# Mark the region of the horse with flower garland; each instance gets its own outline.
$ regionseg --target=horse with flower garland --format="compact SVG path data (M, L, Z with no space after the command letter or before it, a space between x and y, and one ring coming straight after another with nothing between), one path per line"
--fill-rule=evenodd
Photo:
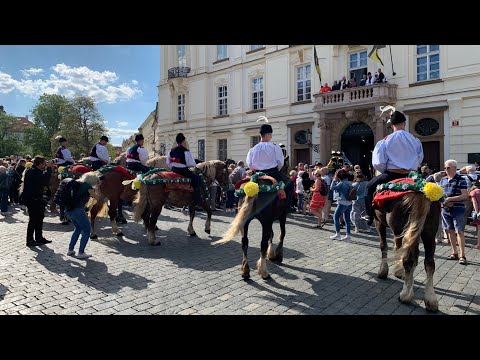
M417 173L410 173L408 178L397 179L388 183L379 185L373 202L375 209L375 224L380 240L380 246L382 258L378 276L381 280L387 278L389 270L387 259L388 248L386 234L387 225L392 230L394 237L394 256L395 264L394 274L397 278L404 279L404 285L399 297L401 303L410 303L413 299L413 274L418 263L419 249L419 242L421 237L424 247L425 257L424 264L427 276L425 288L425 306L428 311L438 311L438 301L435 294L433 284L433 275L435 270L434 255L436 243L435 236L439 225L440 203L445 197L442 187L432 182L425 183Z
M188 232L190 236L196 236L193 226L193 220L195 216L196 208L193 201L193 189L190 184L190 179L169 171L162 169L154 169L141 176L134 181L132 186L139 189L138 194L135 200L136 208L135 206L134 221L139 222L143 219L147 232L148 241L150 245L160 245L160 241L156 239L155 233L157 221L163 207L167 202L174 206L182 207L187 206L189 207L190 220L188 228ZM207 213L207 218L204 229L207 234L210 234L211 216L212 213L209 204L209 197L208 186L216 179L222 187L228 187L228 175L226 163L220 160L212 160L197 164L195 170L202 180L202 187L196 190L202 194L202 201L201 206Z
M241 276L246 279L250 277L250 268L248 264L247 253L249 240L248 235L249 224L253 219L257 218L262 225L261 255L257 263L257 269L260 276L264 279L268 279L270 276L267 269L266 258L281 263L283 259L283 242L286 234L285 227L287 215L287 206L284 188L285 184L278 182L273 177L267 176L261 172L257 172L250 178L248 177L238 182L235 186L236 194L239 198L239 210L237 215L222 239L211 244L213 245L225 243L231 240L241 231L242 237L242 245L243 257L241 265ZM274 252L272 241L274 235L272 225L275 220L279 220L281 232L279 238L279 243Z

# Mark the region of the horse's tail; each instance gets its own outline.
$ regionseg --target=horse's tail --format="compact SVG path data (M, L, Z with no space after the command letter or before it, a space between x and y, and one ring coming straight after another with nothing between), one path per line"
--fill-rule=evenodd
M222 244L227 242L233 239L242 228L244 225L253 208L254 200L255 202L255 197L246 197L241 207L238 212L237 216L235 218L227 231L224 235L222 239L219 240L212 243L212 245Z
M105 199L97 200L91 197L90 197L85 207L88 211L89 215L91 210L94 205L97 205L98 209L96 216L97 217L107 217L108 215L108 205Z
M422 233L426 218L430 210L431 203L423 193L411 193L403 196L402 207L410 213L407 223L401 236L403 236L402 247L398 249L394 257L396 261L403 261L413 247L418 245L421 233Z
M134 202L135 208L134 217L134 221L138 223L142 220L142 215L144 212L147 206L148 202L148 192L147 185L143 183L135 197Z

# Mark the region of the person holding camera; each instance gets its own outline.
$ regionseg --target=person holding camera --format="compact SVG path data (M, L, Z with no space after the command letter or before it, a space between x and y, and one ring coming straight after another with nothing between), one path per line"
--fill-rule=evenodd
M439 185L442 186L447 197L442 208L442 227L446 231L449 238L453 253L446 258L450 260L459 260L460 265L467 265L465 254L465 238L464 234L465 222L464 211L465 213L465 204L464 200L468 198L466 178L457 174L457 160L448 160L444 163L445 167L446 176L441 179ZM457 240L458 238L459 252L457 254Z
M47 202L43 195L44 191L44 187L48 186L52 171L52 163L46 161L44 157L37 155L33 160L33 164L29 169L25 171L24 180L24 187L22 195L24 204L27 206L29 218L29 224L28 222L26 245L30 247L51 243L51 241L44 238L42 233L43 231L43 223L45 207Z

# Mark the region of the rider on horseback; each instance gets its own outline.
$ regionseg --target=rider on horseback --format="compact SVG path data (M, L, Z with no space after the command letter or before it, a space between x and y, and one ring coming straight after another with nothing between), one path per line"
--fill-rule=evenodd
M67 139L62 136L61 136L57 138L60 144L60 145L57 149L55 154L56 162L57 165L67 166L68 165L74 165L74 160L70 151L66 148L67 140Z
M263 124L260 129L261 140L259 143L249 150L246 159L247 166L251 169L273 177L278 181L283 181L285 185L285 190L287 198L287 208L290 212L294 212L296 210L291 208L292 204L293 188L293 184L287 175L283 174L279 171L284 166L284 155L280 146L271 142L273 130L270 124Z
M373 167L382 174L373 178L369 182L366 187L367 193L365 197L366 209L365 214L362 218L367 221L368 225L372 225L374 216L372 205L373 196L377 186L378 185L397 179L407 177L410 171L415 170L419 167L424 157L422 145L419 139L405 131L406 119L403 113L396 111L393 106L387 106L382 109L382 113L388 110L392 110L391 117L388 122L391 126L394 132L377 143L373 151L372 158Z
M149 157L147 150L143 147L144 139L143 134L137 134L135 137L136 144L135 144L128 149L126 157L127 157L126 163L128 169L139 172L144 173L148 172L150 170L145 164Z
M92 169L97 170L101 167L110 163L110 157L106 145L109 140L107 136L102 136L99 142L92 147L89 159L92 161Z
M171 171L191 179L191 184L194 190L193 192L195 205L201 204L201 198L200 191L196 191L199 187L200 181L200 177L196 174L188 169L190 167L196 168L196 163L192 156L191 152L184 146L185 137L182 133L178 133L176 137L177 146L171 149L167 156L167 165L173 170Z

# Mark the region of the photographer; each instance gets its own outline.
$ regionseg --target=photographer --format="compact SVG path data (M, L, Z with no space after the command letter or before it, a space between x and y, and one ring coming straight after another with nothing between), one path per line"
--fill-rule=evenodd
M445 163L446 176L442 178L439 184L444 190L447 197L443 205L442 212L442 226L447 233L452 247L452 254L446 258L452 260L458 260L461 265L467 265L465 254L465 239L464 235L465 221L464 213L465 211L465 204L464 200L468 199L466 181L463 177L456 173L457 169L457 161L448 159ZM459 255L457 252L457 238L459 247ZM456 238L456 232L458 235Z
M46 201L43 196L44 187L48 185L52 171L52 163L46 162L45 158L37 155L33 160L33 165L25 172L24 179L24 187L22 195L23 200L28 209L29 221L27 231L27 237L26 246L36 246L51 243L51 241L44 238L42 234L43 228L44 210L46 205ZM35 240L34 237L34 231L35 233Z

